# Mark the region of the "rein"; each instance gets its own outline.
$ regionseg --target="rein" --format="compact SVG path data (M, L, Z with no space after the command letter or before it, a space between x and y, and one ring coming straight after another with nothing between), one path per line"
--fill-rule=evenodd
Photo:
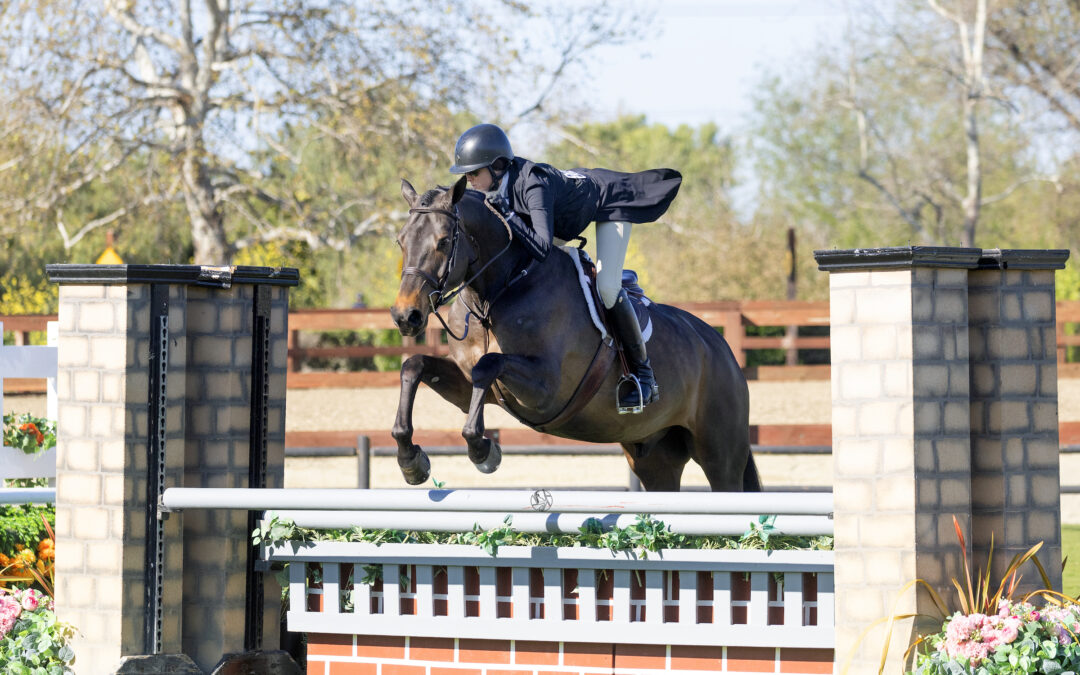
M488 302L488 310L482 315L466 303L469 310L465 320L465 330L461 336L455 335L438 311L440 307L450 302L481 275L488 267L509 250L514 240L512 229L508 223L496 209L485 200L485 204L499 219L506 229L508 240L507 244L468 279L446 292L445 287L457 262L459 236L464 231L456 204L453 210L431 207L416 207L408 209L410 214L438 214L448 216L453 226L453 231L450 254L443 272L438 279L418 267L412 266L402 269L402 278L411 274L421 277L433 290L428 297L432 312L440 322L451 338L458 341L466 339L469 329L469 314L474 316L485 326L492 305L512 285L528 274L531 263L505 284ZM475 242L471 234L464 232L467 236ZM475 259L468 264L476 263Z

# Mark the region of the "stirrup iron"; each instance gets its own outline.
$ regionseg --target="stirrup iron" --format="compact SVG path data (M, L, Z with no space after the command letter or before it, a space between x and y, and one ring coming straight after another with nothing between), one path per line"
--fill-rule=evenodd
M636 374L630 373L622 376L617 384L615 392L615 399L618 414L639 414L643 412L645 403L643 392L640 381ZM620 395L623 385L628 382L632 383L636 388L638 395L638 403L634 406L624 406L620 405Z

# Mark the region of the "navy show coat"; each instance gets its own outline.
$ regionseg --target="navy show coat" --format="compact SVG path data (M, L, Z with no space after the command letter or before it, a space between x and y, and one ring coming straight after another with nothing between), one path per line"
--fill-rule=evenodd
M508 170L508 199L510 206L531 228L532 232L518 232L535 259L542 260L549 254L553 238L568 240L580 234L590 222L619 221L634 223L654 222L666 211L677 194L682 178L680 173L672 169L656 169L633 173L627 173L598 168L561 171L547 164L537 163L519 157L514 159Z

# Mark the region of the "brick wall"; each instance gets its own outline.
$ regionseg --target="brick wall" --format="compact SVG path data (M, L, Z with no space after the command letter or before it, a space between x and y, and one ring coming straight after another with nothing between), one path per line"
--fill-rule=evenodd
M802 649L605 644L511 640L469 640L465 639L309 634L307 674L312 675L597 675L604 673L697 672L818 674L833 672L833 651L828 649Z

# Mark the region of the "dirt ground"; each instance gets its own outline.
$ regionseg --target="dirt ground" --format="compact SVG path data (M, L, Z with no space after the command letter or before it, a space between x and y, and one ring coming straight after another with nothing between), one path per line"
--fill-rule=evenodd
M451 487L524 487L625 485L629 479L628 466L622 456L563 456L552 458L505 455L497 474L484 476L464 457L433 456L432 477ZM370 429L388 429L392 426L398 399L398 388L319 390L294 390L289 392L286 427L291 431ZM751 382L751 424L825 424L831 422L829 381L814 382ZM757 459L763 481L775 485L828 485L831 481L831 465L820 457L804 456L790 457L762 456ZM414 419L415 428L425 430L460 430L465 414L423 386L418 393ZM290 460L286 480L290 486L312 486L311 481L320 479L331 462L337 463L326 475L332 474L341 487L356 486L355 463L349 459ZM371 469L371 487L404 487L394 458L374 458ZM486 406L485 419L488 428L517 429L523 426L496 406ZM684 474L684 485L707 485L704 475L696 465L691 463Z
M497 474L483 475L463 456L432 456L432 477L450 487L575 487L628 484L629 472L625 460L619 456L581 456L531 457L506 454ZM285 425L288 431L390 429L398 400L398 388L289 390ZM831 422L830 382L750 382L751 424L826 424ZM758 455L756 459L764 484L778 486L826 486L831 484L831 456L804 455ZM288 459L286 465L287 487L355 487L357 483L356 460L348 458ZM460 430L465 415L424 387L418 394L414 420L417 430ZM1080 421L1080 380L1059 381L1059 416L1062 421ZM374 457L371 468L371 487L405 487L393 457ZM44 414L44 396L5 396L4 411ZM1080 455L1063 455L1061 469L1063 484L1080 484ZM500 409L489 405L485 411L488 428L520 428L520 424ZM1063 522L1080 524L1080 495L1063 495ZM691 462L684 476L684 485L707 485L702 472Z

